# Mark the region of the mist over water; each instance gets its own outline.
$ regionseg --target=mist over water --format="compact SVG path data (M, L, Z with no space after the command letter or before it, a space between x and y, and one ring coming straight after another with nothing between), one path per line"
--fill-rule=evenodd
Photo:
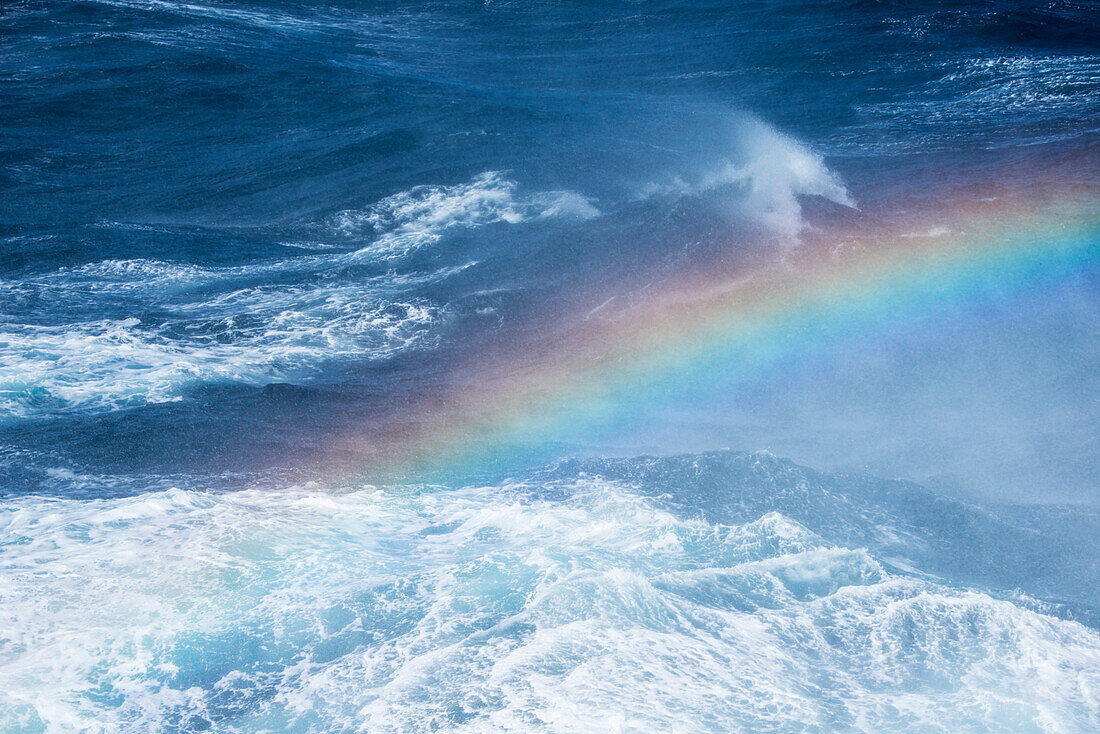
M831 2L463 3L135 2L7 2L0 13L0 730L24 731L1089 731L1100 727L1100 509L1100 27L1091 3Z

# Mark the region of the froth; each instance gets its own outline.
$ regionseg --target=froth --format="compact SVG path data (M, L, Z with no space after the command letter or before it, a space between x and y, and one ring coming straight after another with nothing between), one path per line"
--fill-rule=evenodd
M371 242L359 251L360 256L395 258L439 241L448 230L502 223L514 224L545 217L588 219L600 215L599 211L586 196L571 191L548 191L523 194L519 192L517 184L499 171L483 172L468 182L449 186L429 185L419 186L390 196L363 210L346 210L333 216L331 223L335 230L350 238L372 238Z
M863 550L839 548L774 512L740 527L680 517L624 487L593 478L534 485L382 492L368 487L337 496L306 489L216 495L175 489L122 500L72 501L20 499L3 508L0 577L6 591L0 668L3 726L97 731L150 729L416 731L585 731L596 727L615 731L846 730L1087 730L1100 716L1092 691L1100 682L1100 637L1083 626L1038 615L982 594L888 573Z
M17 324L0 325L0 339L7 357L0 369L0 406L12 416L74 408L113 408L178 400L191 384L221 382L262 385L278 381L296 381L312 377L326 362L349 358L382 359L402 350L430 345L437 325L445 318L445 310L427 301L389 302L381 298L364 297L363 288L349 285L325 287L259 287L230 292L206 301L172 307L181 321L145 325L139 318L103 319L60 326Z

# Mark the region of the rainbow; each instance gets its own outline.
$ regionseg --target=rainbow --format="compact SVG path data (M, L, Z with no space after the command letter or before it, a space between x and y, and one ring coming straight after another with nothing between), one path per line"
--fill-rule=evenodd
M472 469L550 458L565 445L582 445L598 436L609 437L657 408L714 382L730 384L760 376L783 359L820 350L950 307L1008 293L1024 294L1100 265L1100 208L1092 192L1069 191L1028 205L1012 199L944 207L894 231L863 231L852 227L810 235L807 242L770 265L743 272L695 273L667 283L642 306L603 309L592 319L575 313L547 332L566 335L542 343L536 357L489 358L460 368L452 390L409 406L409 420L341 438L332 471L369 480L433 478L465 475Z

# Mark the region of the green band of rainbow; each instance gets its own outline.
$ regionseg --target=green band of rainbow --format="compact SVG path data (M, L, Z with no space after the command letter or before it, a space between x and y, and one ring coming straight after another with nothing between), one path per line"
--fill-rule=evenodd
M547 458L563 444L578 445L621 429L680 397L715 383L727 384L765 374L770 366L791 355L810 353L951 307L999 295L1023 294L1100 267L1100 208L1094 195L1077 193L1029 207L1007 202L947 215L948 229L925 236L836 231L790 254L784 261L757 272L686 277L670 283L643 307L602 314L600 319L578 323L569 339L542 351L555 355L536 364L518 357L512 364L471 364L464 387L422 406L409 406L416 416L411 429L346 437L340 451L364 457L353 470L367 477L432 477L468 474L472 469Z

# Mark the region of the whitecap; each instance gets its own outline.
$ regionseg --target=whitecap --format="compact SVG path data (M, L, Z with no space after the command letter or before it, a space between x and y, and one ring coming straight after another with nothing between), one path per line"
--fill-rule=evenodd
M982 593L885 571L865 550L837 547L775 512L746 525L728 526L678 516L624 486L589 478L536 487L521 485L384 492L372 487L330 494L315 489L251 490L230 494L174 489L124 499L79 501L23 498L0 507L0 583L6 591L0 622L0 725L97 731L212 727L217 730L488 731L585 731L594 726L623 731L772 731L1089 730L1100 715L1093 693L1100 681L1100 635L1077 623L1054 619Z
M370 243L356 252L355 257L399 258L417 249L437 243L448 231L501 223L517 224L541 217L587 219L599 216L600 212L589 198L572 191L546 191L521 194L517 183L498 171L487 171L462 184L448 185L422 185L387 197L365 209L340 211L331 218L330 225L334 231L348 238L371 239Z
M187 388L200 383L235 383L258 386L278 382L297 382L311 378L328 363L344 359L381 360L412 348L431 348L447 311L425 300L396 301L367 297L358 285L327 287L261 287L230 292L206 301L174 306L177 315L188 320L145 326L139 318L103 319L59 326L8 323L0 326L0 348L6 356L0 367L0 410L14 417L76 408L113 409L180 400Z
M800 198L816 195L843 207L856 208L856 203L839 177L827 167L822 157L797 140L758 120L743 117L734 127L728 142L720 146L728 153L710 159L696 170L647 184L640 192L641 199L664 196L718 196L732 212L759 225L787 242L795 242L807 225L803 218Z

